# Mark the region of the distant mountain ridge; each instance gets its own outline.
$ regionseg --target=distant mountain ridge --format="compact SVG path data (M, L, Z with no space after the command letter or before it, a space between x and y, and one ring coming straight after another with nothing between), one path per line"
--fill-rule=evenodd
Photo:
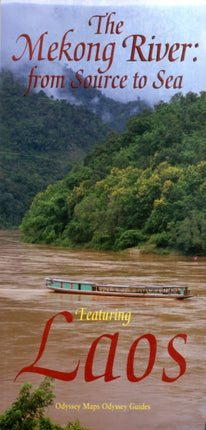
M134 101L125 102L125 103L118 101L103 95L101 91L92 87L92 86L85 89L82 85L78 88L79 83L77 79L76 74L71 69L67 69L66 74L67 74L68 82L74 82L77 88L73 88L68 84L66 88L62 88L57 91L57 93L60 98L64 98L71 103L79 105L84 105L99 117L101 118L102 122L106 123L114 130L120 131L124 130L126 126L126 122L133 116L137 114L142 112L144 109L149 107L148 103L147 103L139 98ZM79 74L82 78L83 80L83 75Z
M28 209L35 195L66 175L76 162L81 162L86 154L99 142L107 137L109 131L124 129L127 119L137 110L143 108L144 103L133 102L125 104L113 100L102 95L100 91L90 88L84 91L80 90L75 91L75 98L67 87L61 95L61 99L55 99L46 95L43 91L30 93L27 97L24 97L25 89L25 80L19 75L18 79L9 71L1 71L0 76L0 129L1 139L0 162L0 228L10 228L19 224L24 214ZM70 70L71 79L74 79L74 73Z
M55 83L53 88L46 87L44 91L48 97L52 97L53 99L64 100L75 106L84 106L99 117L103 123L106 123L112 130L121 131L126 128L126 122L135 115L142 112L146 108L151 108L151 106L145 101L138 97L137 100L129 101L125 102L119 101L104 95L100 89L94 88L92 86L84 87L84 84L80 85L79 81L76 76L76 74L70 67L69 69L64 67L60 72L67 78L64 83L65 87L59 86L55 89ZM28 76L31 72L24 67L18 73L16 80L27 88L26 92L28 92ZM37 81L37 87L35 91L38 93L41 89L39 81ZM84 76L79 71L78 75L83 82ZM71 83L75 84L73 89ZM29 91L28 98L30 95Z

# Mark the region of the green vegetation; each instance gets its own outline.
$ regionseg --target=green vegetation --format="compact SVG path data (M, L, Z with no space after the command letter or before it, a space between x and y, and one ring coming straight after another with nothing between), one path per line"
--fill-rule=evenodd
M1 138L0 161L0 228L9 228L19 225L23 216L28 209L35 195L46 188L50 184L66 176L75 163L82 160L95 144L103 139L108 134L109 128L93 113L83 106L74 106L63 100L55 100L46 96L44 92L31 93L28 97L24 97L25 89L24 85L15 81L13 75L9 72L0 72L0 132Z
M31 383L24 384L21 389L18 397L14 403L0 417L0 426L1 430L90 430L85 428L83 428L80 424L78 419L74 423L70 422L64 427L52 423L49 417L44 417L45 408L52 405L55 397L53 390L53 384L49 378L45 378L38 388L31 392L32 387Z
M89 247L105 250L120 250L130 247L141 246L145 251L170 252L177 251L185 255L194 254L206 256L206 93L202 92L199 96L189 92L185 97L181 94L175 95L169 103L158 103L153 112L146 110L141 114L129 120L125 131L120 134L113 133L109 135L106 141L96 146L86 157L83 164L75 167L65 179L48 188L44 193L39 193L35 198L21 225L24 240L35 243L39 242L74 247Z
M141 113L144 108L148 107L147 103L139 98L136 100L123 103L105 96L101 92L100 90L90 87L85 89L84 86L80 86L79 88L73 89L69 83L73 81L77 87L79 83L74 72L70 69L66 68L65 73L67 76L69 84L64 88L60 88L57 93L62 97L69 101L70 99L74 100L77 104L81 103L98 116L105 123L109 125L112 130L121 131L125 129L126 122L132 117L136 114Z
M0 76L0 131L1 139L0 162L0 229L11 228L19 225L23 216L28 209L35 195L39 192L44 190L49 185L65 177L76 162L81 162L86 154L92 149L95 144L106 138L110 129L124 129L126 120L136 112L141 112L146 104L139 100L132 102L124 103L118 102L102 95L100 91L90 87L86 90L78 89L70 93L71 88L64 88L59 95L62 100L55 100L49 97L42 91L38 93L30 92L29 96L24 97L28 84L28 80L16 79L10 71L1 71ZM70 77L74 80L74 73L70 70Z

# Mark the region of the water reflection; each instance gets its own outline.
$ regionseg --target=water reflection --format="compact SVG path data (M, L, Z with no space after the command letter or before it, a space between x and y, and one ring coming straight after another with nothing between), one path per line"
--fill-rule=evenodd
M0 365L2 395L0 406L0 414L15 398L21 385L28 380L37 385L42 380L42 376L24 372L14 384L13 379L22 368L31 364L35 359L39 348L44 327L49 318L62 311L69 311L73 316L73 322L69 325L60 315L56 320L50 332L48 342L40 364L44 367L68 372L74 369L80 359L79 371L74 381L67 383L55 380L56 404L48 412L54 421L63 425L79 416L81 424L97 430L124 430L127 425L132 429L203 430L206 418L205 401L206 397L205 380L205 345L206 258L199 258L196 262L191 258L145 256L134 254L101 253L89 251L75 251L45 246L22 244L18 239L18 234L14 232L0 232L0 267L1 347L2 351ZM131 284L188 285L195 295L193 299L181 302L160 300L140 299L136 300L111 297L90 297L55 294L44 289L44 278L52 275L75 279ZM90 346L97 337L105 333L110 334L119 333L112 375L119 377L111 382L104 382L103 378L90 382L84 381L85 363ZM130 348L135 339L147 333L153 333L157 342L157 351L153 370L146 378L137 383L131 383L127 377L127 359ZM121 321L81 321L75 311L82 307L90 311L131 311L131 322L124 328ZM163 367L172 378L179 373L179 365L168 354L168 343L176 334L187 334L187 344L181 338L177 339L176 348L185 359L187 364L186 373L174 383L162 382ZM134 371L135 375L143 375L149 358L148 342L144 339L139 345L135 354ZM104 374L108 351L108 340L104 339L98 346L95 356L93 371L94 375ZM69 408L63 405L80 405L79 411ZM126 405L125 408L114 409L114 405ZM97 405L96 410L92 409L91 405Z

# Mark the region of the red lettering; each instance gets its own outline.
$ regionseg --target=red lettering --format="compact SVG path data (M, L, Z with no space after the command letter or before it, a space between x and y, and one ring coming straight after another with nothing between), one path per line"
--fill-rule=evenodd
M33 49L32 47L32 43L29 35L27 34L22 34L18 37L16 42L17 42L21 39L19 38L25 38L26 41L24 49L22 53L19 57L15 57L17 56L13 55L12 58L15 62L16 61L20 60L24 55L26 51L26 50L28 46L29 52L29 60L32 60L34 53L35 50L38 44L39 44L39 49L37 58L38 60L42 60L46 59L42 56L42 52L44 37L49 32L44 32L39 38L34 47Z
M79 61L84 57L86 46L85 48L85 43L82 42L77 45L76 46L74 50L74 61Z
M56 51L56 48L57 50L59 44L56 42L55 42L51 44L48 50L48 60L50 61L54 61L57 57L58 56L52 57L51 54L52 52Z
M174 43L171 47L169 43L161 44L163 43L150 43L146 44L146 38L144 35L140 35L134 34L136 35L130 35L125 38L122 44L123 47L127 47L127 43L128 39L132 38L132 43L130 59L126 61L137 61L136 55L142 61L154 61L159 62L163 60L167 55L169 61L172 62L179 60L181 62L185 60L187 48L192 48L192 43L186 44ZM151 38L153 41L156 37L154 34ZM144 44L144 52L143 54L142 47ZM179 56L175 55L179 50ZM196 44L195 47L199 47L199 44Z
M64 35L62 39L62 41L60 49L59 58L57 59L61 60L63 55L63 53L66 57L68 61L72 61L72 59L69 55L67 51L71 48L71 43L67 42L66 44L65 42L67 35L69 32L73 32L75 30L71 29L67 31Z
M146 37L142 35L131 35L127 37L126 37L123 42L122 46L125 47L127 47L127 43L126 43L128 39L133 38L133 41L132 46L130 59L126 61L138 61L135 59L136 49L139 55L139 59L140 57L141 61L147 61L143 54L141 49L140 47L145 44L146 40ZM141 43L137 44L137 39L140 38L140 42Z
M157 89L161 88L164 83L164 80L162 76L161 77L161 72L164 76L165 72L165 70L160 70L157 75L157 77L161 84L158 86L157 86L156 82L153 82L153 88Z
M165 84L165 88L170 89L168 88L172 88L173 85L170 85L171 82L173 82L173 76L169 76L166 80Z
M114 80L118 80L121 78L119 77L121 76L117 75L113 77L111 86L113 89L118 88L119 84L114 82L116 81Z
M178 49L179 51L180 45L181 44L177 43L173 45L172 45L170 49L168 58L170 62L176 61L179 57L175 58L173 58L173 53L177 51Z
M111 20L111 16L116 14L116 12L111 12L109 15L108 12L104 15L95 15L90 18L89 23L89 27L90 25L91 27L93 18L97 18L97 32L96 30L95 34L102 34L102 32L105 34L109 34L107 33L114 34L119 34L123 31L120 31L120 29L124 24L124 22L123 21L119 21L116 25L115 23L116 22ZM106 21L105 23L105 19L106 17Z
M93 25L92 24L92 22L93 18L97 18L98 19L97 23L98 21L97 31L93 34L101 34L101 26L103 19L103 18L107 17L108 13L104 14L106 15L93 15L89 20L89 26Z
M164 85L166 89L170 89L172 88L177 89L181 89L182 87L183 76L178 76L175 78L172 76L167 77L164 81L165 70L160 70L157 75L158 81L159 79L159 86L158 83L154 81L152 85L154 89L159 89Z
M55 318L60 315L64 316L64 317L68 323L72 322L73 320L72 314L69 312L65 311L56 314L52 318L47 321L43 334L40 346L39 351L35 360L30 366L25 367L22 369L20 371L15 378L14 381L23 373L28 372L40 374L57 379L59 379L65 381L71 381L75 379L77 372L79 367L80 361L78 363L75 370L72 372L63 372L41 367L36 366L36 363L39 361L43 354L45 349L49 333L52 325Z
M182 46L183 46L181 58L180 60L181 62L185 60L186 50L188 47L191 48L192 48L192 43L186 44L188 43L182 44ZM199 46L198 43L197 45Z
M88 43L88 48L89 48L88 50L87 61L90 61L92 57L92 52L94 47L96 51L95 54L95 61L97 61L101 60L100 54L99 56L101 44L99 43L93 44L95 43Z
M49 75L44 75L41 80L41 88L46 88L48 84L50 79Z
M157 45L156 43L157 49L156 61L162 61L160 60L164 59L168 52L169 48L169 43L166 43L165 46L165 51L162 55L161 57L162 44L160 43L158 43Z
M105 29L105 34L109 33L111 34L115 34L115 22L110 20L111 16L114 14L116 14L116 12L111 12L108 16Z
M113 374L113 370L119 336L118 332L114 334L104 334L95 339L91 345L89 350L85 364L85 371L84 376L86 382L91 382L103 377L105 382L109 382L121 377L120 375L114 376ZM136 339L132 344L128 353L126 373L128 381L133 382L138 382L149 376L153 369L156 357L157 347L157 342L155 336L152 334L148 333ZM80 360L78 361L74 370L70 372L65 372L48 368L37 366L38 361L40 360L44 353L51 327L56 317L61 316L65 318L66 322L71 323L73 320L72 313L65 311L56 314L46 322L37 356L31 365L22 368L16 376L14 382L22 374L27 372L36 373L64 381L72 381L76 378L80 364ZM166 374L165 368L163 368L162 375L162 382L174 382L182 376L186 370L186 362L183 356L178 352L174 346L174 341L178 338L182 339L186 345L187 339L187 334L178 334L172 338L168 344L168 352L171 358L178 364L180 369L178 374L174 377L171 377ZM136 351L139 344L144 338L149 344L149 356L146 369L143 375L137 376L135 374L134 364ZM95 356L97 348L101 340L106 338L110 340L109 349L105 363L104 370L100 375L94 375L93 368L95 360Z
M183 76L179 75L181 76L177 76L174 80L173 88L176 89L180 89L184 86L182 85L183 77Z
M134 382L139 382L150 374L153 368L156 356L156 353L157 345L155 336L151 334L146 334L135 340L130 349L127 362L127 377L129 381ZM137 346L142 339L147 339L149 343L150 348L150 352L148 365L146 370L144 374L140 377L136 377L134 374L134 357L136 349Z
M98 73L103 73L107 72L110 68L113 62L115 46L115 42L113 43L109 43L104 47L102 55L102 60L104 61L108 61L108 64L104 71L100 67L97 69ZM108 51L109 49L109 53Z
M152 57L153 53L154 45L154 43L149 44L147 45L151 48L149 48L149 52L148 61L152 61L156 59ZM155 39L155 36L152 36L152 39Z
M185 372L186 370L186 362L183 356L177 352L173 345L174 340L177 338L183 338L185 345L187 341L187 335L185 334L178 334L171 339L168 345L168 351L170 356L179 364L180 370L179 374L175 377L172 378L167 376L164 367L163 369L162 376L162 380L165 382L173 382L180 378Z
M84 88L89 88L92 84L92 77L93 76L89 75L85 78L84 83Z
M162 55L162 58L161 56L162 44L160 43L156 43L158 44L150 43L152 44L148 44L149 48L148 62L149 61L161 61L167 54L169 49L169 45L167 42L165 45L165 51ZM154 48L157 49L156 55L156 57L154 53L154 58L153 56ZM157 37L153 35L152 38L153 40Z
M123 75L120 80L120 87L121 89L126 87L127 86L127 82L126 84L128 77L127 75Z
M111 381L120 377L121 376L113 376L113 367L116 349L119 335L119 333L118 332L113 335L108 334L104 334L96 339L92 344L88 354L87 359L85 365L85 382L89 382L93 381L102 377L104 377L105 382L107 382ZM92 372L92 369L96 348L100 340L105 337L111 340L111 343L109 353L107 358L107 362L104 374L98 376L94 376Z
M121 78L119 75L111 76L113 75L97 75L91 76L93 75L88 75L85 77L83 77L84 70L83 69L79 69L76 73L76 80L78 81L72 81L71 83L71 87L74 88L79 88L82 84L84 88L88 88L92 86L94 88L107 88L109 84L113 89L120 87L121 88L125 88L127 85L127 79L128 79L127 75L123 75Z

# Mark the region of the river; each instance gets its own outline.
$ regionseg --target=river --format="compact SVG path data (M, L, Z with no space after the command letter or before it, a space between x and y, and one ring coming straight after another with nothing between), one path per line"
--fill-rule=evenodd
M19 241L19 233L0 231L0 297L1 353L0 367L1 385L0 414L15 400L21 386L29 380L35 388L43 380L43 376L32 372L24 372L14 381L15 377L21 369L32 364L37 356L46 322L59 312L67 311L71 313L73 321L69 324L62 315L57 316L52 325L44 352L37 366L70 373L80 363L76 378L72 381L55 380L55 402L46 412L53 421L62 425L79 418L82 425L97 430L178 430L204 430L206 419L206 346L205 338L206 320L206 258L193 259L189 257L140 255L136 253L111 253L57 248L49 246L25 244ZM190 288L195 297L184 301L157 299L131 299L62 295L45 290L45 277L53 275L64 278L137 285L184 285ZM92 381L85 381L85 364L89 350L94 340L104 334L114 335L119 332L112 371L113 380L105 381L102 376L105 372L109 352L110 340L104 336L98 344L94 358L92 373L100 378ZM137 378L144 375L148 364L150 349L146 334L152 334L157 346L155 361L151 372L139 382L131 382L128 377L127 368L127 360L131 346L137 338L143 336L136 348L133 365L129 365L130 369ZM87 312L94 312L100 316L100 311L129 314L131 320L87 320ZM180 373L179 361L168 352L168 344L174 336L178 336L173 344L186 365L186 369L180 377L174 380ZM163 369L167 376L175 381L169 382L162 380ZM84 308L84 318L80 320L80 312Z

